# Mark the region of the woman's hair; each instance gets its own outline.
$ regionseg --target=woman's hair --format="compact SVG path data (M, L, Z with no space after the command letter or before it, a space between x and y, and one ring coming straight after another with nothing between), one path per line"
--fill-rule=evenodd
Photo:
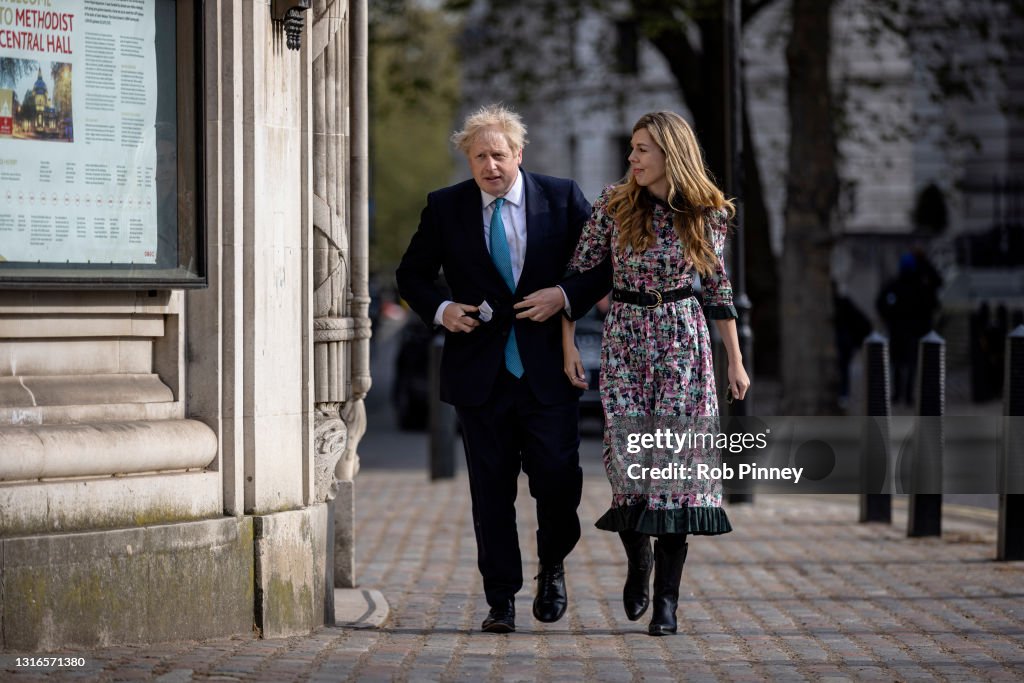
M705 166L702 153L691 127L680 115L669 111L646 113L633 127L633 134L645 128L665 155L665 172L669 187L667 199L673 214L673 227L683 244L685 253L700 275L709 275L717 265L711 238L704 226L705 212L709 209L725 210L729 219L736 213L733 202L727 199L715 184ZM634 251L644 251L653 243L655 236L652 222L653 210L653 199L630 172L614 188L608 204L608 212L617 221L620 230L617 245L620 250L631 246Z
M451 141L462 153L467 153L479 134L492 127L500 129L513 153L520 151L528 142L526 138L527 129L520 115L500 104L491 104L482 107L468 116L464 122L462 130L454 132L451 137Z

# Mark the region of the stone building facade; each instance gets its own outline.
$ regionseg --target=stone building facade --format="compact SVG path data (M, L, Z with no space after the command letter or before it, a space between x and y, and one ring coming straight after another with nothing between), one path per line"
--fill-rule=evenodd
M369 389L367 255L366 0L314 0L304 18L300 50L289 49L269 3L213 0L199 4L202 32L204 182L208 287L197 289L0 289L0 649L41 653L68 645L88 646L258 632L267 637L306 632L332 619L333 582L352 586L352 480L358 469L356 450L366 424L361 401Z

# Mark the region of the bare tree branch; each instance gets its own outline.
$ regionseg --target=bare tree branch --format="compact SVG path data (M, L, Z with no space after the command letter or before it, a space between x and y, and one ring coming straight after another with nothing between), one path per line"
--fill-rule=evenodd
M702 57L692 46L684 23L674 20L671 11L666 11L666 3L662 0L634 0L632 5L641 32L664 56L688 103L696 102L706 96L699 67Z

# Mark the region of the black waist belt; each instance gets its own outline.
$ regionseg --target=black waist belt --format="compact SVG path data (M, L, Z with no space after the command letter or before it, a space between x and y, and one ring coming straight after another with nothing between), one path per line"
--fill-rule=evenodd
M693 292L691 286L688 286L666 291L661 291L653 289L641 292L614 288L612 294L612 301L644 306L652 309L662 304L678 301L693 296Z

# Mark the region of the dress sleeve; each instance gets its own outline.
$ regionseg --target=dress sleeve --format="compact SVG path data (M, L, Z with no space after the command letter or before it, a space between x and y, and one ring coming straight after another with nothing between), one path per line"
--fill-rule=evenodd
M567 274L583 272L591 269L597 266L609 256L613 224L613 220L607 211L608 203L614 188L610 186L604 189L592 207L591 216L584 226L574 254L567 267Z
M724 261L724 250L728 227L727 216L724 210L715 210L705 212L705 220L712 238L712 244L715 255L715 264L714 271L709 275L701 278L705 316L710 319L736 319L738 315L733 303L733 297L732 286L726 271Z

